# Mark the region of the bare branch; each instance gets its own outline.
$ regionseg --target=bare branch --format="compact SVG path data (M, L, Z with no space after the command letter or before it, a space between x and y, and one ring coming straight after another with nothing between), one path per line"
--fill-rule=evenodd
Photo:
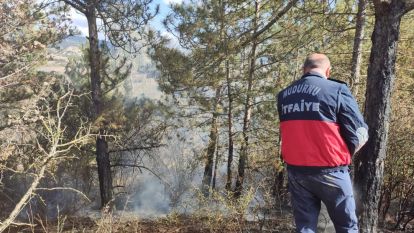
M406 11L405 11L406 13L414 9L414 0L406 0L405 3L405 7Z
M156 177L165 185L169 188L171 188L171 185L163 179L157 174L153 171L147 167L142 165L132 164L128 164L118 163L110 166L113 167L133 167L146 170L152 174Z
M26 223L12 222L11 225L18 226L25 226L34 227L37 225L35 224Z
M9 87L12 86L20 84L17 82L13 82L8 84L2 85L1 84L0 89L3 88Z
M38 150L45 154L38 164L39 164L40 168L36 175L34 173L34 178L30 186L26 192L14 208L7 218L7 219L0 223L0 232L2 232L8 228L14 221L19 214L23 209L30 201L36 194L36 190L53 190L62 189L71 190L80 193L80 192L74 189L70 188L54 188L48 189L38 188L38 186L45 175L47 169L51 161L58 159L60 155L68 150L66 147L61 150L57 150L63 145L69 148L76 144L80 144L84 142L84 138L88 136L87 134L78 136L73 140L68 143L59 144L61 143L62 134L64 131L62 127L62 121L67 109L70 104L70 100L66 102L62 112L60 112L60 106L65 98L69 96L68 100L72 99L71 98L71 90L59 99L57 104L56 115L52 117L48 108L48 120L42 120L43 125L49 133L48 139L51 143L48 151L43 148L37 140ZM89 200L86 196L81 193L85 198Z
M34 190L43 190L48 191L65 190L72 191L79 194L88 201L91 202L91 200L82 192L76 189L68 187L56 187L52 188L37 188Z
M241 47L242 47L248 44L251 40L255 39L265 32L271 27L293 7L299 1L297 0L291 0L282 10L278 12L276 16L271 20L262 28L252 35L252 37L248 40L243 43Z
M79 3L81 2L74 0L64 0L62 1L71 6L82 13L82 14L86 14L86 7L84 5L80 4Z
M110 153L127 152L139 150L150 150L158 148L164 146L166 146L166 144L158 144L154 145L146 146L141 146L130 148L125 148L114 150L107 151Z
M35 178L28 190L27 190L25 194L16 205L15 207L6 220L2 221L0 227L0 232L2 232L13 223L14 220L18 215L21 211L31 199L34 193L34 191L40 182L40 181L43 177L47 166L46 162L49 157L46 157L45 162L41 169L39 173Z
M8 79L6 78L10 78L18 74L23 71L26 71L30 66L28 65L23 67L22 67L19 69L18 69L14 72L5 76L1 77L0 76L0 81L3 80Z

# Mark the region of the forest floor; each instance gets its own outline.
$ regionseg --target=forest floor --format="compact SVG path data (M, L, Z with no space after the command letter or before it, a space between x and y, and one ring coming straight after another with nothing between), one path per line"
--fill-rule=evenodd
M222 218L200 217L180 215L172 215L168 216L151 219L140 219L136 217L128 216L119 217L109 216L98 219L87 217L71 217L59 219L58 221L41 221L37 220L32 226L25 226L13 227L4 232L16 233L19 232L27 232L38 233L42 232L53 233L69 232L74 233L82 232L87 233L128 233L130 232L143 233L225 233L294 233L294 226L292 220L292 216L281 216L271 219L265 219L258 221L239 220L235 218ZM411 228L404 231L399 231L388 229L380 229L377 233L410 233L414 232ZM323 229L318 227L318 233L334 233L333 228L328 228Z
M127 233L131 232L142 233L220 233L239 233L243 232L256 233L294 233L294 228L290 221L289 222L277 220L271 221L246 221L242 223L236 223L230 219L228 224L224 218L222 223L213 224L208 220L193 219L188 217L181 216L174 220L167 218L163 218L151 220L131 220L119 220L115 221L111 220L97 222L90 218L70 218L65 220L63 224L58 222L50 222L46 224L38 224L34 227L26 227L12 228L7 231L11 233L18 232L31 232L35 233L46 232L50 233L71 232L76 233L80 232L91 233ZM383 229L378 231L380 233L408 233L414 231L396 231ZM335 233L329 230L323 230L318 233Z
M175 216L173 217L165 217L154 219L130 219L104 218L99 220L95 220L91 218L68 218L52 222L39 222L31 226L22 226L10 228L7 232L13 233L22 232L34 232L32 233L43 232L57 233L64 232L81 232L90 233L94 232L103 233L125 233L129 232L146 233L199 233L222 232L230 233L249 232L254 233L259 232L286 233L295 232L291 221L270 220L256 221L237 221L237 219L210 219L207 217L203 219L184 216Z

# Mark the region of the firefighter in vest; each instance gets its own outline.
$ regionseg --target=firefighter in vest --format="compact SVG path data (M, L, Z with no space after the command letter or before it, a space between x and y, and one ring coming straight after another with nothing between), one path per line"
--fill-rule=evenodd
M353 232L357 233L358 229L355 204L348 166L351 162L351 157L368 141L368 128L360 112L356 101L345 83L337 80L329 79L331 70L330 62L327 56L323 54L311 54L306 58L303 68L303 76L278 94L278 110L280 121L281 143L282 157L287 166L288 176L288 185L292 203L297 232L307 233L316 232L317 224L322 201L326 206L337 233Z

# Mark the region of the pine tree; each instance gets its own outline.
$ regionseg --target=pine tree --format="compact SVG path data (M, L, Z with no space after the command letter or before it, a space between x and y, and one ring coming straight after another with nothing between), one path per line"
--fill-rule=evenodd
M108 37L111 44L126 51L135 52L138 48L136 43L143 36L144 27L154 16L158 11L158 5L153 13L149 7L153 0L121 1L107 0L103 1L91 0L61 0L83 14L87 18L89 33L88 37L89 43L90 84L92 97L94 118L98 119L103 111L104 104L102 86L103 79L100 66L102 62L101 57L102 52L99 48L99 44L97 20L101 19L104 29L104 34ZM108 150L108 143L105 136L98 136L96 140L96 158L98 166L98 170L101 198L101 204L102 208L110 205L113 200L112 189L112 179L111 168ZM99 129L97 134L105 135L104 129Z
M396 0L390 2L374 1L375 15L375 22L374 31L372 35L372 46L368 71L366 96L364 116L369 128L369 141L362 149L355 161L355 181L356 189L358 194L357 198L358 214L360 222L360 231L364 233L367 232L377 232L378 216L378 210L381 187L383 179L384 161L386 157L386 151L387 145L391 104L390 99L395 78L395 65L400 29L401 18L408 12L414 8L414 2Z

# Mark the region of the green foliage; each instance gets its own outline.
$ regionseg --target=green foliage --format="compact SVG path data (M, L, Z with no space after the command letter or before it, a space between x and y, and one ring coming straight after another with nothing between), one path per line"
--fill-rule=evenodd
M264 27L289 1L262 0L258 1L222 0L185 1L181 4L172 4L172 12L163 20L167 30L175 36L179 43L177 47L172 47L166 38L160 38L152 31L143 26L159 12L152 0L132 1L100 1L95 9L103 21L103 29L112 46L100 42L100 66L103 109L99 116L94 117L90 91L89 48L83 48L82 56L70 57L63 75L40 72L36 69L46 61L47 48L73 32L68 16L69 4L77 1L46 1L47 7L34 0L5 0L0 3L0 115L0 171L7 179L0 178L0 207L6 209L10 207L5 200L15 192L11 187L19 182L22 191L27 181L22 173L37 170L30 165L37 162L41 153L34 145L48 146L48 141L41 120L46 118L60 96L73 87L75 95L64 119L65 129L62 138L74 138L80 126L91 122L93 131L100 129L108 141L115 179L114 183L125 185L129 173L121 166L140 167L144 158L174 139L165 136L177 132L176 140L184 143L188 134L199 134L205 149L186 148L195 159L205 160L209 148L219 168L228 160L229 138L234 139L234 157L238 158L244 145L248 154L245 195L236 202L228 195L220 192L223 187L222 173L218 173L216 189L209 198L199 195L198 211L194 214L212 232L217 231L227 224L236 229L244 227L242 221L255 194L252 190L270 190L284 181L275 179L274 174L282 174L284 165L280 158L278 119L275 97L280 90L302 75L302 64L306 55L312 52L327 53L333 66L333 77L351 83L351 60L355 27L356 1L300 1L267 30L255 38L254 33ZM413 155L414 123L412 103L414 99L413 44L413 14L409 14L403 19L397 66L397 80L393 97L393 116L390 126L388 157L385 163L385 175L381 199L382 221L403 229L412 220L414 184L412 178L414 172ZM92 142L72 150L73 159L50 168L53 179L44 180L44 187L70 184L88 194L96 193L95 160L95 146ZM122 50L129 52L136 51L144 46L139 40L145 37L152 40L149 52L157 70L156 79L165 98L159 102L148 99L126 99L133 91L133 86L126 79L132 76L136 68ZM367 69L370 44L368 38L372 30L374 16L369 6L362 60L362 77ZM171 215L166 221L173 224L180 220L179 216ZM247 110L250 109L248 127L244 128ZM363 101L365 92L359 91L358 100ZM79 4L77 9L85 13L85 5ZM359 89L364 89L365 81L363 77ZM72 202L80 201L78 197L70 196ZM54 199L43 192L45 200ZM181 188L169 188L173 193ZM191 175L197 166L191 166ZM173 202L179 203L177 194ZM229 135L229 123L233 131ZM280 192L274 196L284 196Z
M7 98L9 89L18 88L28 83L35 73L33 68L40 64L45 58L46 46L55 43L71 32L72 28L68 23L68 19L62 16L65 14L65 10L61 9L57 6L52 6L46 9L32 0L24 1L6 0L1 3L0 8L0 15L2 24L0 26L0 62L0 84L0 98ZM26 98L27 96L16 95L17 99L22 98ZM56 17L55 21L51 17Z
M187 120L195 129L207 134L213 126L215 114L218 114L219 136L218 149L220 154L226 154L228 137L234 137L236 148L235 155L240 156L240 149L246 142L244 137L248 137L249 170L253 172L248 175L251 179L257 175L254 171L264 172L269 175L273 174L272 170L280 170L281 164L279 153L278 118L275 103L275 94L289 83L301 77L301 68L303 60L308 53L317 51L327 53L332 60L335 78L347 80L348 75L345 71L350 69L351 62L355 7L353 2L339 1L334 5L327 2L300 2L280 18L276 23L257 38L253 38L254 32L259 30L287 3L283 1L260 1L257 10L253 1L229 1L212 0L203 2L193 1L173 5L173 11L164 21L168 30L176 36L183 50L168 47L168 45L157 44L152 48L151 53L159 72L158 80L163 91L174 99L177 109L174 117ZM224 116L232 110L234 135L227 135L228 120ZM252 112L247 129L243 129L246 110ZM231 95L226 95L229 87L233 90ZM233 106L229 108L230 100ZM256 39L256 46L252 45Z
M38 128L41 117L41 111L45 104L43 100L48 98L56 81L56 76L40 73L36 71L37 66L45 60L46 46L55 43L69 33L71 28L67 23L68 19L64 17L54 20L48 17L64 15L64 9L52 6L46 9L36 3L36 1L21 1L7 0L0 3L0 15L2 24L0 26L0 103L0 113L3 117L0 120L0 139L1 147L8 148L7 152L3 161L10 162L17 164L21 162L25 165L26 152L31 149L25 147L21 148L19 145L27 143L33 143L36 136L35 132ZM13 158L7 155L13 154ZM18 155L24 155L20 159ZM26 161L30 162L31 158Z

